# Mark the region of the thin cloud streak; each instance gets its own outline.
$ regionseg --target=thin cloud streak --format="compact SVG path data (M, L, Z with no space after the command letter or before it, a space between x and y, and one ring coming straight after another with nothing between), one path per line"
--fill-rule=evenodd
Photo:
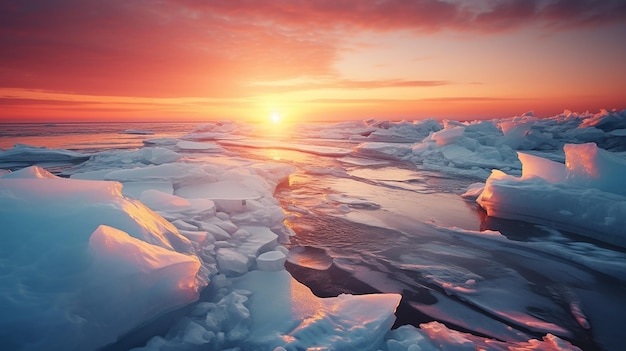
M408 80L395 79L379 80L360 80L338 79L327 79L313 80L306 82L280 81L255 82L251 83L251 87L260 93L262 92L270 94L290 92L336 89L348 89L352 90L359 89L375 89L398 88L415 88L422 87L424 88L444 86L454 84L454 83L446 81Z

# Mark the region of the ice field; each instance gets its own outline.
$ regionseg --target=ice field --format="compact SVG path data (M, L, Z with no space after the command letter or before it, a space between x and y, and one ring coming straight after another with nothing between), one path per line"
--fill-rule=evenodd
M548 118L538 118L529 113L514 117L481 121L357 121L328 124L299 124L284 129L227 121L202 124L178 135L134 127L120 129L120 138L131 137L142 145L107 142L97 147L82 139L80 144L50 147L19 144L0 152L0 348L8 350L412 350L621 350L626 298L626 111L602 111L596 114L567 112ZM19 136L0 140L19 143Z

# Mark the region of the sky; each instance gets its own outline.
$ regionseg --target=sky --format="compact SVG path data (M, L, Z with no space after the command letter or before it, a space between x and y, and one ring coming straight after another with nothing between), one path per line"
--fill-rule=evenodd
M325 0L0 0L0 121L194 121L227 119L261 121L276 117L292 121L348 120L374 118L395 120L440 119L474 119L508 117L532 111L538 116L549 116L568 110L583 112L626 108L626 0Z

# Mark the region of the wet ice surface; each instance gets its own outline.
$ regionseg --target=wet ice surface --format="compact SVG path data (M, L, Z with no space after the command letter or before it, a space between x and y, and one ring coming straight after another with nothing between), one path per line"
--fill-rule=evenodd
M234 152L247 158L285 162L296 166L298 170L275 194L288 214L288 223L297 234L292 240L286 266L295 278L306 284L319 296L329 297L344 293L360 294L378 292L402 293L403 298L397 313L396 326L440 321L452 328L480 336L510 342L540 338L549 333L571 341L587 350L612 349L621 344L620 327L613 322L626 310L626 304L621 297L625 289L624 276L619 270L626 262L626 256L615 248L603 249L603 244L581 242L579 237L537 225L487 217L475 202L459 197L476 179L475 172L465 176L416 169L414 165L392 159L404 148L395 144L366 147L378 153L362 152L345 156L330 152L323 154L320 150L334 150L332 140L316 146L297 145L290 149L287 142L277 149L267 148L269 143L226 142ZM390 152L394 157L380 157L381 152ZM544 152L550 158L558 159L563 157ZM614 267L603 258L609 258L616 263ZM343 141L336 148L349 148Z
M275 194L288 212L289 225L298 233L293 239L287 265L288 270L320 296L335 296L340 293L396 292L404 296L398 311L397 325L425 323L436 320L456 329L499 340L510 341L528 340L550 333L572 341L586 350L613 349L621 343L621 327L614 323L626 309L624 275L618 272L611 276L610 263L584 262L588 252L597 257L605 254L623 267L626 254L579 241L579 237L523 222L488 218L474 202L463 200L459 195L476 179L451 177L431 172L419 171L391 161L381 164L353 160L349 163L330 158L321 163L318 157L315 162L319 168L327 167L328 172L309 172L303 161L300 170Z

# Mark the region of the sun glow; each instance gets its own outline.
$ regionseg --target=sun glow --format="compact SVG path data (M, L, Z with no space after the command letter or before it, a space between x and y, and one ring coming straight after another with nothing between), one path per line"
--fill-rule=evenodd
M274 124L279 124L281 121L281 117L280 115L276 113L272 113L270 117L271 122Z

